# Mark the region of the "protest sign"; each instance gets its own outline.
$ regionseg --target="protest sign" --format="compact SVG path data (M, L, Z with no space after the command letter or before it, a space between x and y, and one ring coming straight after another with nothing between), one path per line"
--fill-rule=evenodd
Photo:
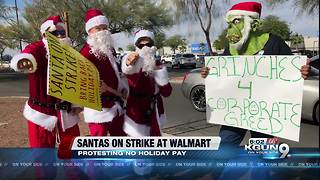
M307 57L303 56L214 56L210 57L206 57L206 66L210 68L209 74L205 81L206 91L207 115L207 119L209 123L225 125L251 130L295 141L299 141L303 87L303 79L301 76L300 69L302 65L306 64Z
M47 91L48 95L82 106L90 108L101 111L100 84L99 72L93 63L92 63L84 57L78 52L68 45L60 41L54 36L47 32L46 35L48 43L49 51L48 81L48 86Z

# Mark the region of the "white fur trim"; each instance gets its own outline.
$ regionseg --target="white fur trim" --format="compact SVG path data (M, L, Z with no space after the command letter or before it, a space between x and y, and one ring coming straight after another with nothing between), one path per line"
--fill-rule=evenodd
M80 119L79 115L74 115L70 113L66 113L68 112L64 110L60 110L61 118L61 125L64 132L65 132L65 130L74 126L80 121Z
M115 116L122 114L123 114L123 110L121 106L120 106L118 102L115 102L115 104L113 107L109 108L102 108L102 111L97 111L90 108L84 108L83 115L84 113L84 119L86 123L100 123L111 122Z
M55 127L58 119L56 116L48 115L33 109L28 105L28 101L27 101L25 106L23 114L26 119L44 128L49 131L52 131Z
M41 25L40 30L41 34L44 34L47 29L49 28L50 31L54 31L56 28L54 24L53 20L48 20L46 21Z
M131 65L127 66L126 63L128 56L129 55L127 55L123 57L122 62L122 72L125 74L129 75L137 73L139 73L143 66L143 59L140 57L136 62L134 65Z
M23 53L19 54L13 57L10 64L10 67L16 71L20 72L31 73L35 72L37 68L37 64L36 60L32 54L28 53ZM18 69L18 62L23 59L27 59L31 61L33 66L33 70L31 71L23 71Z
M48 20L46 21L41 25L40 30L41 34L43 34L48 30L50 32L54 31L56 30L56 26L60 26L64 28L65 28L64 23L60 22L56 24L58 25L54 25L54 24L53 20Z
M129 117L130 116L125 115L124 120L123 130L125 131L127 135L134 137L145 136L150 136L150 126L145 125L136 123L136 122Z
M96 16L88 20L85 25L86 32L88 33L89 30L94 27L99 25L104 24L108 26L109 24L108 20L105 16L101 15L97 16Z
M158 70L154 70L154 76L155 80L158 85L163 86L169 83L168 74L166 67L162 67L162 68Z
M137 40L142 37L148 37L152 39L153 41L154 39L154 33L150 31L146 30L142 30L138 31L135 35L134 40L134 44L136 44Z
M238 15L249 16L257 18L260 18L260 14L256 12L251 11L239 10L231 10L227 12L226 17L227 19L229 15L230 16L233 16Z

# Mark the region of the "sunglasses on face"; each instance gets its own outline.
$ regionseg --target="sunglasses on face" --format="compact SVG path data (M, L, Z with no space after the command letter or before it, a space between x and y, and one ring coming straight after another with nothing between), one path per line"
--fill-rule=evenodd
M55 36L62 35L60 36L65 36L66 34L65 30L56 30L50 33Z
M140 49L142 49L144 46L151 47L153 46L153 43L147 43L145 44L139 44L136 46Z

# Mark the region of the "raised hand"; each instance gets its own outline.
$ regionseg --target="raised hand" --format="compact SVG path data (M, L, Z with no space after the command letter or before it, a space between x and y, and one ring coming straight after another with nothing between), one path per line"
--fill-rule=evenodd
M129 53L127 60L126 59L126 64L127 66L132 65L134 65L139 58L139 54L135 52L134 52L130 54Z
M23 59L19 61L17 65L18 69L22 71L32 71L33 69L33 65L31 61L27 59Z

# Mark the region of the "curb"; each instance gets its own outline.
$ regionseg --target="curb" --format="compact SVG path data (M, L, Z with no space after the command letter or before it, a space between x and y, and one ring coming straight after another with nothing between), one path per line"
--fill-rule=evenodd
M0 99L14 98L21 99L27 99L30 97L24 96L4 96L0 97Z

